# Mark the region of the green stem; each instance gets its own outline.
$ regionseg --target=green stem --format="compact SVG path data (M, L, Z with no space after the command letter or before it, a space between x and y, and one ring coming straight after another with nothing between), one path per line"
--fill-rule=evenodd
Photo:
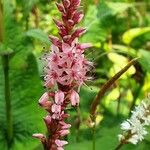
M130 117L131 114L132 109L133 110L136 103L138 97L139 97L141 89L142 90L144 82L144 78L143 78L140 85L139 86L135 92L134 98L130 108L129 115ZM145 75L144 74L144 76L145 76Z
M12 114L11 103L10 90L9 75L9 55L5 54L7 55L3 55L2 58L3 68L4 74L5 90L4 88L5 97L5 101L6 113L7 129L7 142L8 150L10 149L12 143L13 135L13 121Z
M0 1L0 42L4 41L3 40L3 15L2 4L1 0Z
M92 150L95 150L96 148L96 124L94 120L94 124L92 128L93 139L92 140Z
M124 144L120 143L115 149L116 150L120 150Z

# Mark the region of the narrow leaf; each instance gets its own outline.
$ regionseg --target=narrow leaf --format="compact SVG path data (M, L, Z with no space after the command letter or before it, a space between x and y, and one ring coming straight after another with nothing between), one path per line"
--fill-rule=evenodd
M114 84L116 80L120 78L120 76L124 74L129 68L137 62L138 58L136 58L132 60L122 69L109 80L103 85L95 98L91 105L90 113L92 121L93 120L94 120L96 112L96 109L99 104L100 101L108 89Z
M122 39L123 42L128 45L137 37L142 35L143 34L148 33L146 32L150 32L150 27L145 27L141 28L134 28L127 31L123 34Z

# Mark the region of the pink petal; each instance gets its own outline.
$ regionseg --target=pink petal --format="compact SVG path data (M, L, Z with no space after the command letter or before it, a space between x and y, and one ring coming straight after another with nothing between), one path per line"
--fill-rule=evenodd
M59 140L55 140L56 145L59 147L61 147L69 143L67 141Z
M41 142L45 142L46 140L46 139L45 135L44 135L40 133L37 133L32 135L34 138L40 139Z
M75 106L79 104L79 95L76 91L72 90L70 97L71 103L74 107Z
M56 104L60 105L61 104L64 102L64 98L65 96L63 92L62 91L58 91L55 95L55 100Z
M79 6L81 2L81 0L72 0L72 2L74 5L75 6Z
M44 85L45 87L50 88L54 86L55 82L56 81L52 78L48 79L45 79L45 84Z
M47 92L45 92L41 97L39 100L39 105L44 108L47 109L51 106L51 101L50 103L49 98L50 98Z
M69 42L71 37L71 35L67 35L63 37L63 39L65 42Z
M59 131L59 132L61 136L65 136L70 133L69 130L63 130Z
M76 47L82 50L85 49L92 47L92 44L90 43L84 43L79 45Z
M72 35L74 38L79 37L86 32L86 29L84 28L78 28L80 29L76 29L74 33Z
M78 12L78 11L74 14L73 19L73 20L75 23L79 23L82 19L84 16L82 13L83 12Z
M58 122L63 126L60 128L64 129L67 129L71 127L71 125L66 123L62 121Z
M62 22L55 19L53 19L53 20L57 26L58 28L62 28L63 27L63 23Z
M53 104L51 108L51 111L55 113L60 113L61 111L61 106L59 105Z
M49 38L53 44L57 46L61 45L61 42L58 40L60 39L54 36L49 35Z
M62 0L64 6L67 8L70 6L70 1L68 0Z
M58 81L60 83L63 85L70 85L72 81L71 77L69 75L65 75L65 76L59 78Z
M62 147L57 147L57 150L64 150L64 148Z
M52 116L48 115L44 118L45 123L48 125L52 124L51 123L52 118L50 117Z
M53 44L52 43L51 48L52 52L58 53L59 51L58 47Z
M70 19L68 21L69 25L73 26L74 25L74 21Z
M72 47L70 47L70 45L66 43L63 42L62 45L62 49L64 53L69 53L67 52L71 51Z
M59 11L63 13L65 13L65 9L64 9L63 5L62 5L58 3L56 3L56 5Z

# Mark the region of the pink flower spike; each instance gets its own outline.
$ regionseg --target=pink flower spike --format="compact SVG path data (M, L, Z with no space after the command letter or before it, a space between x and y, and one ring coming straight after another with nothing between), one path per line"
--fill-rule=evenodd
M55 95L55 103L59 105L63 103L64 102L64 98L65 96L63 92L62 91L58 91Z
M60 130L59 132L62 137L65 136L70 133L69 130Z
M61 106L59 105L53 104L51 108L51 110L53 113L57 113L56 114L61 112Z
M56 81L52 78L48 80L46 78L45 81L46 81L44 85L45 87L50 88L54 86L55 82Z
M71 127L71 125L66 123L62 121L58 122L62 125L62 129L67 129Z
M74 25L74 21L70 19L69 18L68 22L70 26L73 26Z
M78 7L80 5L81 1L81 0L72 0L72 3L75 4L73 5Z
M54 36L49 35L49 38L52 43L57 46L60 46L61 44L62 43L58 40L60 39Z
M67 144L68 144L68 142L63 140L55 140L56 145L59 147L61 147Z
M63 42L62 45L62 49L64 53L67 53L71 51L72 49L72 47L68 44Z
M58 9L61 13L65 13L65 11L63 5L60 4L56 2L56 5Z
M71 35L67 35L63 37L63 40L66 42L70 41L71 37Z
M52 118L50 117L52 116L48 115L44 118L44 120L46 124L46 125L50 125L51 123Z
M64 150L63 147L58 147L57 150Z
M74 15L72 20L76 23L76 24L80 22L84 16L82 13L83 12L79 12L77 11Z
M57 46L53 44L52 43L51 48L52 52L57 53L59 52L59 50Z
M64 7L67 8L70 6L70 1L68 0L62 0Z
M72 41L74 41L74 39L79 37L83 35L86 31L86 29L84 28L78 28L80 29L76 29L72 35Z
M54 22L57 26L59 28L63 27L63 23L55 19L53 19Z
M41 97L39 100L39 105L44 108L47 109L51 106L51 101L50 103L49 98L50 98L47 92L45 92Z
M82 43L84 44L80 44L76 47L82 50L89 48L93 47L92 46L92 44L90 43Z
M37 133L32 135L34 138L41 139L39 140L43 143L44 142L46 142L46 138L45 135L44 135L40 133Z
M78 37L85 33L86 31L86 29L84 28L78 28L80 29L76 29L76 31L72 34L77 37Z
M71 116L68 114L63 113L62 116L63 118L67 118Z
M71 102L72 106L75 106L79 104L79 98L80 100L79 95L76 91L72 90L70 97Z

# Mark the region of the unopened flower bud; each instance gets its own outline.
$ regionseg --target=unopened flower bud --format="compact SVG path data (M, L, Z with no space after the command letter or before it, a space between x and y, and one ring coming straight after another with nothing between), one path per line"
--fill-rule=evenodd
M56 3L56 5L59 11L63 13L65 13L65 9L64 9L63 5L62 5L58 3Z
M71 102L72 106L75 106L79 104L79 95L76 91L72 90L70 97Z
M62 0L64 7L67 8L70 6L70 1L68 0Z

